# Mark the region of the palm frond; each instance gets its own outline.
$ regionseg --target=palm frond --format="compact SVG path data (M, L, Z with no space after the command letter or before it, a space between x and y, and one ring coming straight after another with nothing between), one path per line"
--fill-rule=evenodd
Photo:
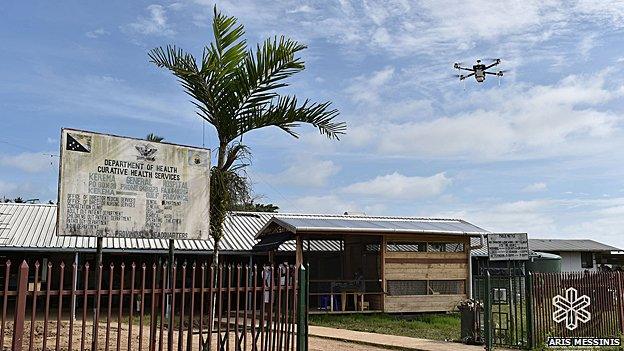
M226 152L226 160L222 168L223 170L227 170L236 171L246 167L250 164L249 160L250 160L251 153L249 147L241 143L233 143L228 146Z
M247 45L246 41L243 37L245 33L243 25L237 24L237 18L230 16L226 16L219 12L215 4L214 11L213 28L214 42L205 48L202 60L202 72L220 77L232 74L236 68L240 66L246 57Z
M247 56L244 65L239 68L236 78L232 83L238 97L238 107L235 113L237 117L245 114L248 110L257 108L269 102L277 96L276 89L288 86L286 79L303 70L305 66L302 60L294 55L306 48L306 46L282 36L265 40L262 46L258 45L255 55L250 51Z
M146 139L147 141L156 142L160 142L164 141L165 138L161 136L159 136L153 133L149 133L148 135L147 133Z
M253 111L246 115L241 125L240 135L254 129L262 128L268 126L277 126L293 136L297 138L298 136L294 129L298 127L303 123L310 124L319 129L320 133L331 139L339 139L340 135L344 134L346 130L346 122L334 122L334 118L339 115L338 109L330 109L331 102L317 103L312 103L307 99L299 107L297 104L297 98L293 96L280 96L265 109L260 108Z

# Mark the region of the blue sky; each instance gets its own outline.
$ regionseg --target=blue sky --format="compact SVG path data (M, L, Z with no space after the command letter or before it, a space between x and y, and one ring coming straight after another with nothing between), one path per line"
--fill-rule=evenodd
M316 100L331 100L349 126L341 142L327 141L312 128L302 128L299 141L276 129L259 130L244 137L255 156L249 174L262 201L278 204L283 211L327 213L350 211L383 214L463 218L490 230L527 232L533 237L592 238L624 248L624 133L622 129L624 61L624 3L617 1L368 1L247 1L217 2L225 13L236 16L246 25L248 41L254 43L276 34L285 34L310 46L303 55L308 69L294 79L289 91ZM170 74L149 64L146 51L154 47L174 43L196 54L211 40L210 24L213 1L182 2L126 1L2 2L0 14L0 196L56 199L57 150L61 126L139 137L153 131L173 142L214 147L215 138L208 124L202 141L202 124L182 90ZM452 62L501 57L501 68L510 70L500 82L493 76L479 86L473 79L461 84L453 78Z

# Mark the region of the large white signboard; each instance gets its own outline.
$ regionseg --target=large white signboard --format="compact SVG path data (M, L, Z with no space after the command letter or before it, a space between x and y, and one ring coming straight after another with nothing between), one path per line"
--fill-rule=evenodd
M57 228L58 235L141 238L178 239L207 239L209 232L209 201L210 151L206 149L169 144L68 129L62 129Z
M529 256L528 237L526 233L496 233L487 235L489 258L491 261L514 260L528 260Z

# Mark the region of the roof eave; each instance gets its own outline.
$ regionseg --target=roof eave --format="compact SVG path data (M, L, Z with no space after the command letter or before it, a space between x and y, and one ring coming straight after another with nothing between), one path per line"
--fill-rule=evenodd
M455 231L433 230L428 229L426 230L406 229L394 228L363 228L341 227L297 227L293 226L288 223L283 221L278 218L273 217L270 221L261 228L256 235L254 239L258 239L267 234L264 232L273 224L277 224L289 232L295 235L302 233L306 233L312 232L316 233L320 232L339 233L381 233L385 234L389 233L412 234L432 234L451 235L472 236L476 237L489 234L489 232L484 230L483 232L475 231L476 232Z

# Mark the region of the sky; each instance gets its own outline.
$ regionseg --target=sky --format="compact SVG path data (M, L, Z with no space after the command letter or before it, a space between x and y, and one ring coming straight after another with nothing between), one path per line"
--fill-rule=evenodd
M318 101L331 101L348 127L340 141L330 141L311 127L301 127L299 140L274 127L253 132L243 139L251 148L254 158L248 172L260 201L277 204L282 212L332 213L361 212L365 214L460 218L492 231L527 232L534 238L589 238L624 248L624 100L624 35L624 2L603 0L481 1L261 1L217 1L218 9L237 18L246 26L246 38L251 45L276 35L286 35L309 46L301 55L307 70L297 75L283 92ZM174 76L150 63L146 53L152 48L173 43L197 55L212 39L211 24L213 1L198 0L185 2L159 1L2 1L0 13L0 196L56 201L60 128L66 127L137 137L153 132L172 142L215 148L216 137L209 124L203 124ZM476 59L502 58L501 69L507 70L502 80L490 75L482 85L471 79L459 83L452 63L473 64Z

